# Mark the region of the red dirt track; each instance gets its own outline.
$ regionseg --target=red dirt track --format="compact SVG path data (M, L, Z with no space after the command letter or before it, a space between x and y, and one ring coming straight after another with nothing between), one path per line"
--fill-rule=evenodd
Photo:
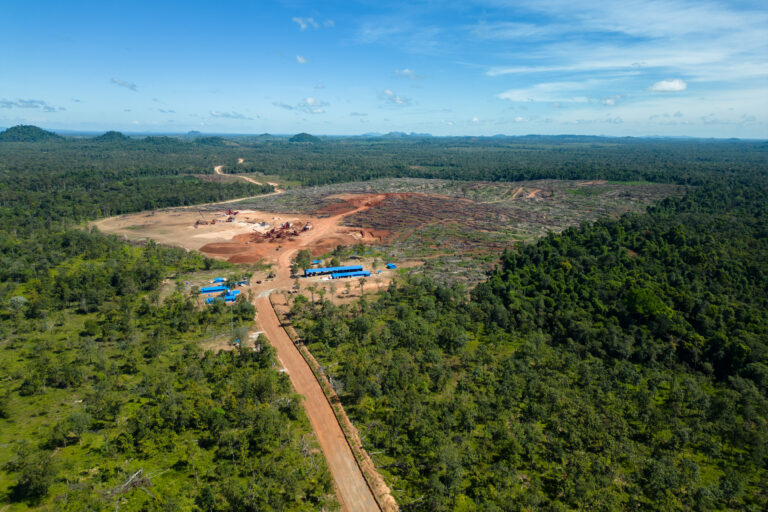
M331 472L337 489L337 497L344 511L379 511L380 509L359 467L336 418L330 404L310 368L281 325L270 302L269 297L265 295L254 300L259 324L272 345L277 351L277 358L287 370L288 375L296 391L304 397L305 408Z
M343 431L325 394L311 369L281 324L270 301L269 295L272 291L289 289L293 283L290 276L290 260L299 249L310 248L314 254L320 254L337 245L345 240L338 232L346 233L349 228L339 228L338 223L344 217L370 208L373 202L364 199L356 204L348 204L343 212L328 218L312 219L313 229L290 241L279 244L263 242L249 245L251 249L267 247L272 250L269 259L277 263L275 280L252 286L259 327L276 349L278 359L285 368L292 383L299 394L303 395L305 409L326 459L335 483L338 499L344 511L353 512L382 511L354 456ZM380 475L375 474L373 483L379 491L387 512L397 510L397 506ZM210 244L211 253L225 249L224 244ZM250 257L246 254L238 253L230 261L239 257Z

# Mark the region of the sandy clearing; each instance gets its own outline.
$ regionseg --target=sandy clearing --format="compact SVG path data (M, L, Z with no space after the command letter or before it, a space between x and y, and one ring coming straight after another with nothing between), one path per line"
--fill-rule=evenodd
M543 191L540 189L535 189L531 191L530 191L526 197L526 199L531 199L536 198L537 194L541 193Z

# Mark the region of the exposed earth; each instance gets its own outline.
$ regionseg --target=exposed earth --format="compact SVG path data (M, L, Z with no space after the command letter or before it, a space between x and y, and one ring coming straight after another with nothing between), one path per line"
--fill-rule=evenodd
M262 259L276 264L286 252L293 252L297 249L309 248L314 256L319 256L337 247L360 243L383 243L391 234L388 230L368 229L340 226L340 221L345 217L373 208L395 194L353 194L341 201L319 211L317 216L303 215L288 215L252 210L242 210L236 215L227 215L225 210L170 209L108 218L91 223L103 232L122 235L129 240L137 241L151 239L159 243L184 247L193 250L198 250L211 257L222 259L235 263L255 263ZM298 229L298 235L265 240L261 236L273 228L279 228L287 223ZM309 223L312 227L307 231L299 231ZM215 220L215 224L196 224L201 221L208 223ZM226 222L230 217L234 217L234 221Z

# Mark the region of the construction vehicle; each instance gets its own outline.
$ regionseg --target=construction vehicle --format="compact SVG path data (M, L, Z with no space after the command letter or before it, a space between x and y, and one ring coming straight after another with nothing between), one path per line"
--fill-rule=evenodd
M194 227L196 228L200 225L204 225L215 224L215 219L211 220L212 221L207 221L200 210L198 210L199 216L200 214L201 219L196 220Z

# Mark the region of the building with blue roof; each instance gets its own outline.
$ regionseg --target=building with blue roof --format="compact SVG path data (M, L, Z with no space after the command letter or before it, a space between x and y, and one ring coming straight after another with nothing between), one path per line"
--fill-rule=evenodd
M319 275L324 275L337 273L350 272L362 271L363 267L360 265L354 265L350 266L327 267L304 269L304 277L309 277Z
M331 274L332 279L350 278L357 277L370 277L370 271L354 271L352 272L339 272Z
M213 293L220 292L229 291L229 288L226 286L220 285L218 286L212 286L200 288L200 293Z

